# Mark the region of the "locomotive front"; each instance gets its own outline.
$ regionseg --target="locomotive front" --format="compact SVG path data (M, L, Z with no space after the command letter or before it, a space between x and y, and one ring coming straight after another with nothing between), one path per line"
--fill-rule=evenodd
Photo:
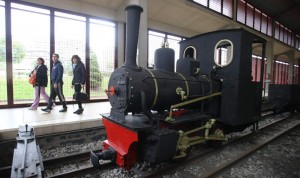
M112 107L111 116L120 119L124 119L128 112L133 113L133 114L142 112L146 113L149 109L157 111L162 111L170 108L171 105L182 102L184 96L184 99L192 99L212 92L212 86L210 81L205 77L198 75L187 76L180 73L174 73L174 50L167 48L160 48L155 56L160 60L159 64L155 64L155 66L158 70L145 69L137 66L136 59L138 37L139 23L139 16L143 9L139 6L130 6L126 8L127 12L126 49L125 64L113 72L109 80L107 94Z

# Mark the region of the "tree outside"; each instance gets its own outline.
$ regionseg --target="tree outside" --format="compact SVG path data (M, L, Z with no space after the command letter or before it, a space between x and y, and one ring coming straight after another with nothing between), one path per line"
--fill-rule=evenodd
M13 49L12 53L13 59L14 62L19 63L24 59L25 55L25 51L24 47L21 43L17 42L14 42L12 45L12 49ZM5 56L6 50L5 51L6 47L5 40L6 39L2 38L0 40L0 62L5 62L6 60Z
M101 87L102 75L99 69L99 66L96 54L92 51L91 50L90 57L90 84L91 90L99 90Z

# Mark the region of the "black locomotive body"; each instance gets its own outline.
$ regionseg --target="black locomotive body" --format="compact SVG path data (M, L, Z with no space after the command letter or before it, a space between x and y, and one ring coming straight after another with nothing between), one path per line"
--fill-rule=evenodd
M241 130L258 121L260 117L262 82L252 82L251 73L252 44L257 43L262 43L264 53L265 40L242 29L224 30L196 36L180 43L180 53L181 59L177 60L176 71L174 73L174 51L165 46L156 51L154 69L141 68L136 65L136 58L139 24L139 18L142 8L138 6L132 5L127 7L126 53L125 64L113 72L109 81L107 93L112 108L110 113L102 115L102 121L106 129L107 137L103 144L104 150L99 153L91 153L92 164L99 167L99 159L110 159L123 168L130 169L136 161L146 161L152 163L156 163L170 159L180 159L187 156L191 146L204 142L219 143L226 139L225 134L232 131ZM220 55L223 50L228 58L226 67L221 61L221 56L216 61L216 56Z

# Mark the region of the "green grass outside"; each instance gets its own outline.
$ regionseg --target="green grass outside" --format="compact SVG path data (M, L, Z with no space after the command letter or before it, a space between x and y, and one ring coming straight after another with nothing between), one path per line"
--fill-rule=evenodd
M23 77L25 78L14 78L13 84L14 90L14 101L18 102L19 103L24 103L21 101L32 101L34 97L34 89L32 85L28 83L28 77ZM100 88L96 90L90 90L91 99L95 99L106 98L106 95L104 91L107 87L108 85L108 81L109 77L103 77L103 79L101 83L101 88ZM70 76L64 75L64 80L65 82L63 87L63 91L65 96L67 100L72 100L73 92L74 94L74 89L71 88L71 82L68 81L72 81L72 76ZM0 101L6 101L7 99L7 83L5 79L4 78L0 78ZM50 93L50 89L49 84L47 88L46 87L46 91L49 95Z

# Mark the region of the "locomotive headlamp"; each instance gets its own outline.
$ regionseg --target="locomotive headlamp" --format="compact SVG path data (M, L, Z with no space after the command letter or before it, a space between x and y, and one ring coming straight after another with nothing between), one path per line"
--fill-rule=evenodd
M107 95L108 96L114 96L112 95L117 94L116 89L115 90L114 86L110 86L109 90L105 90L105 92Z

